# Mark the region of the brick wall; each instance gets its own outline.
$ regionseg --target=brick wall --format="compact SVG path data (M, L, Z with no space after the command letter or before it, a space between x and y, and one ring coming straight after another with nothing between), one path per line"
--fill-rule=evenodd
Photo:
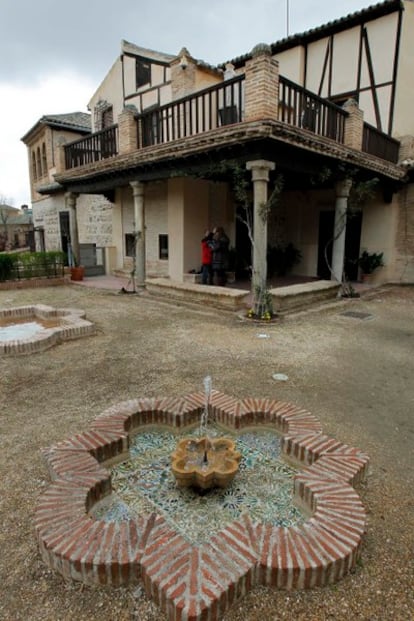
M345 120L345 128L344 145L359 150L362 148L363 134L363 127L364 119L362 110L358 106L357 101L350 99L344 104L343 109L348 112L348 116Z
M398 220L395 244L395 256L394 279L403 283L414 282L414 184L412 183L403 188L399 193L399 199Z
M253 51L252 59L246 63L245 72L245 120L250 121L268 119L277 120L278 116L279 67L278 63L271 55L270 47L264 46L257 46Z

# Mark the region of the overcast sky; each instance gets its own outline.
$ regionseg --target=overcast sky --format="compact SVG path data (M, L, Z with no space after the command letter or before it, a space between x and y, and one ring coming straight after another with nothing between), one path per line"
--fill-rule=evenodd
M296 34L359 10L375 3L368 0L185 0L123 0L121 4L110 0L73 0L66 2L55 0L0 0L0 197L16 207L30 203L26 146L19 139L44 115L87 110L87 102L120 53L120 44L123 39L144 47L175 54L185 45L193 56L214 65L247 53L259 42L272 43L286 36L289 23L289 34Z

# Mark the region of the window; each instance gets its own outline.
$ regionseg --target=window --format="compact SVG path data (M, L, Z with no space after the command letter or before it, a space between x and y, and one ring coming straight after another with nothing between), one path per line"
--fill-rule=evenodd
M45 143L43 143L42 146L42 166L43 174L46 174L47 172L47 160Z
M38 178L42 177L42 167L41 160L40 149L38 146L36 153L36 164L37 174Z
M33 180L36 180L37 178L36 158L35 152L32 152L32 172Z
M108 106L107 108L103 110L102 114L101 125L101 129L104 129L113 125L113 108L112 106Z
M341 108L349 99L353 99L358 102L358 94L356 91L352 91L347 93L333 96L330 97L329 100L330 101Z
M127 257L134 257L135 255L135 238L134 234L125 234L125 253Z
M162 260L168 260L169 255L168 248L168 235L166 234L160 234L159 237L159 259Z
M150 83L151 81L151 68L150 63L137 59L136 62L136 86L137 90L140 87Z

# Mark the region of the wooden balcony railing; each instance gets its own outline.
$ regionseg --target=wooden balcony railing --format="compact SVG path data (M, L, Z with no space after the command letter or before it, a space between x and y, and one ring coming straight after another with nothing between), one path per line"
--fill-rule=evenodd
M309 130L319 135L332 139L339 143L344 143L345 127L345 120L348 114L345 110L311 92L304 88L281 76L279 78L279 120L297 127Z
M244 75L241 75L178 100L172 102L156 109L140 114L137 118L137 129L138 133L137 142L139 148L166 143L179 139L184 138L215 129L222 126L242 122L244 114Z
M86 137L73 142L65 146L65 163L66 169L74 168L96 162L118 154L118 126L114 125L97 132L91 134Z
M400 142L367 123L364 123L362 151L393 163L397 163L399 158Z
M245 118L244 110L245 102L245 76L241 75L162 106L137 115L136 120L138 149L145 147L163 144L213 130L226 125L241 123ZM343 144L345 139L345 122L348 116L347 111L279 75L279 121L301 128ZM105 129L73 142L65 146L65 163L66 169L76 168L118 155L119 149L118 124ZM362 151L394 163L398 162L399 142L364 122L363 142Z

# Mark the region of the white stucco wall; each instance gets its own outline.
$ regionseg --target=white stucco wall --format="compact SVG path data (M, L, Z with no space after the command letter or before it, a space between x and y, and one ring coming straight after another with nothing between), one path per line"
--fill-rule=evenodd
M231 243L234 244L234 207L231 203L226 184L220 183L213 183L199 179L181 178L173 178L168 181L168 224L169 246L169 275L172 280L183 281L183 274L193 269L198 270L201 266L201 240L206 230L210 230L215 226L223 226L229 236Z
M304 76L304 62L305 52L303 46L297 46L297 47L287 50L274 56L279 63L279 70L281 75L299 84L303 84Z
M168 235L168 221L167 198L168 187L166 181L161 181L152 183L146 184L145 191L145 208L146 230L146 260L147 274L149 277L156 276L168 276L168 265L169 261L160 259L159 254L159 234Z
M373 200L369 201L363 206L362 219L361 242L361 253L365 250L371 253L384 253L384 267L378 269L375 273L375 280L386 281L392 279L394 271L395 255L395 242L398 223L398 214L399 202L398 195L394 195L393 202L389 204L383 203L382 196L377 195Z
M313 192L287 192L283 194L279 205L272 213L269 220L269 231L268 240L270 245L285 245L291 242L301 252L302 256L301 262L294 266L293 273L302 276L313 277L317 275L318 257L319 219L321 211L334 210L335 206L333 191L315 191Z
M406 135L414 135L413 93L414 59L413 44L414 22L414 3L406 1L404 5L403 22L401 35L396 97L394 115L394 122L393 133L396 137Z
M122 73L122 64L120 58L117 59L91 98L88 104L88 108L91 112L92 116L92 131L96 131L95 125L94 110L99 101L105 101L113 107L113 115L114 123L116 123L119 115L123 109L123 96Z
M208 182L200 180L185 178L173 178L168 181L168 224L169 246L169 275L171 279L181 282L185 273L192 269L199 269L201 262L201 239L209 224L209 205Z
M333 43L328 36L307 44L306 88L325 97L347 94L361 89L359 103L367 121L377 126L367 52L364 43L362 46L360 83L358 84L358 69L361 33L361 26L356 26L333 35ZM365 23L371 59L383 130L387 132L391 107L394 54L397 33L398 15L397 12ZM409 82L408 77L412 76L414 68L414 56L411 52L411 41L414 24L410 19L414 9L412 3L406 2L407 8L404 19L407 24L402 31L407 42L405 52L400 54L400 58L402 79L407 91ZM301 45L276 56L280 63L280 74L302 85L304 73L301 69L301 60L304 50ZM407 114L404 93L400 96L401 114L398 110L398 116ZM400 119L396 127L402 134L405 126L400 126ZM404 133L411 133L406 128ZM332 83L329 90L329 79Z

